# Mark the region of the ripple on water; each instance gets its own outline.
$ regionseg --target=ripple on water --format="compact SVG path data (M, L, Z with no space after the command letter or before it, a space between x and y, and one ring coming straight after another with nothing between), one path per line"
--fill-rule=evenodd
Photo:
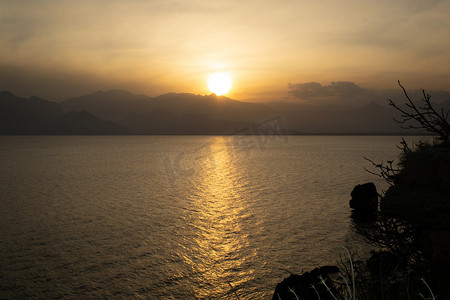
M2 282L2 298L157 298L170 299L235 298L234 291L243 299L261 299L270 297L276 283L292 272L301 272L317 265L333 263L339 257L339 247L345 243L350 231L347 206L351 189L358 183L375 179L363 170L367 165L362 156L370 157L376 161L396 157L397 137L289 137L287 142L283 139L272 139L262 150L254 140L252 149L230 148L233 137L175 137L137 136L133 137L1 137L0 150L0 278Z

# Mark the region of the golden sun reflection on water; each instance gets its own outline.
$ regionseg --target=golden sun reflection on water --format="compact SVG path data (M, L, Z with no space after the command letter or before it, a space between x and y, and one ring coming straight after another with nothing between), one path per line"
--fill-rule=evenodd
M195 195L191 195L198 212L192 222L196 232L193 243L194 250L191 256L184 256L185 261L197 275L200 279L199 287L195 292L197 297L232 296L230 285L224 285L223 282L228 282L234 287L243 284L251 278L252 269L245 266L248 255L255 255L248 248L248 236L243 230L241 221L246 215L246 204L240 192L243 185L238 166L225 145L222 137L216 137L206 150L208 152L201 164L201 177Z

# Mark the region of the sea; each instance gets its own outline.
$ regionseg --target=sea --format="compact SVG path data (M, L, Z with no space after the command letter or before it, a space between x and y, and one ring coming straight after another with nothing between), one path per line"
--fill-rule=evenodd
M276 284L293 273L299 273L324 265L334 265L345 256L345 248L363 254L367 249L363 239L355 233L349 206L350 194L355 185L371 181L375 183L380 194L389 187L383 180L367 171L378 172L366 158L378 163L399 159L401 136L345 136L236 135L232 136L0 136L0 299L271 299ZM406 137L411 144L422 137Z

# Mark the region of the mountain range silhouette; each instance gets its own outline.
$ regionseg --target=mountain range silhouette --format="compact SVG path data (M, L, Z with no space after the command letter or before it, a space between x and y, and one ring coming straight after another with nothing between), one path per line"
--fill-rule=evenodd
M274 118L282 119L283 133L300 134L406 134L392 119L397 113L386 105L373 102L358 107L319 105L281 102L251 103L234 100L224 96L208 95L197 95L185 93L170 93L154 97L138 95L122 90L110 90L68 99L58 103L36 97L24 98L16 96L7 91L0 92L0 135L53 134L69 135L110 134L235 134ZM450 99L440 105L450 108Z

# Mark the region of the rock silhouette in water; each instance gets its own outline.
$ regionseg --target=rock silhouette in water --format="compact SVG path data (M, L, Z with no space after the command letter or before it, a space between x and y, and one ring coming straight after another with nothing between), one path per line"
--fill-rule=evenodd
M375 186L376 185L372 182L367 183L355 186L351 194L352 198L349 203L351 209L352 207L354 217L365 219L370 218L376 215L378 208L378 193Z

